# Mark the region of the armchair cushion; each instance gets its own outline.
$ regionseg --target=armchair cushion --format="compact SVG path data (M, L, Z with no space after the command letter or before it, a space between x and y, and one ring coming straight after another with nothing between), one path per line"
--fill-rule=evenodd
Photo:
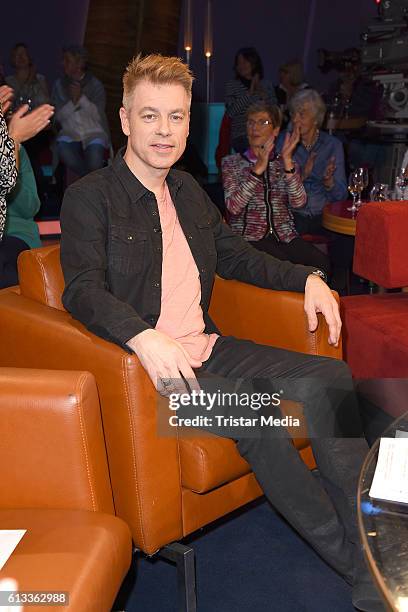
M93 612L110 612L117 592L130 566L132 549L129 529L123 521L114 516L91 511L38 509L2 509L0 513L0 529L27 529L26 533L0 572L0 578L15 578L19 591L67 591L69 595L69 607L59 606L51 609ZM24 609L45 610L41 605Z

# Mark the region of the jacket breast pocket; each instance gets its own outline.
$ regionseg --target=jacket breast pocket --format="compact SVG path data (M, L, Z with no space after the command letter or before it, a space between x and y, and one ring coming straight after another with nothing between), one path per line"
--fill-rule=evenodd
M109 257L109 262L111 269L123 275L129 275L137 273L141 271L143 266L143 262L146 255L146 248L148 235L146 231L131 228L123 226L111 226Z
M216 248L215 241L209 218L205 217L199 219L196 224L200 238L201 245L209 255L214 256L216 255Z

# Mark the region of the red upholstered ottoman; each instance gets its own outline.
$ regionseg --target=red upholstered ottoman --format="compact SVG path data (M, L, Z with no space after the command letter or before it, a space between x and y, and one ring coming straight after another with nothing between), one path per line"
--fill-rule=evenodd
M366 398L392 416L398 416L408 410L408 293L344 297L341 301L344 338L343 342L345 359L356 379L366 379L363 383L359 382L359 389ZM355 273L387 288L408 286L408 202L376 202L365 204L358 213L353 268Z
M341 305L343 328L343 339L344 357L351 369L353 376L357 381L357 386L361 395L393 417L397 417L408 411L408 293L399 294L352 296L341 298Z
M394 294L349 296L341 298L341 305L343 325L343 337L344 357L356 378L389 378L408 377L408 293ZM406 409L408 411L408 396Z
M357 275L370 280L385 288L402 287L408 285L408 202L388 202L371 202L363 205L357 216L355 247L353 265L353 270Z

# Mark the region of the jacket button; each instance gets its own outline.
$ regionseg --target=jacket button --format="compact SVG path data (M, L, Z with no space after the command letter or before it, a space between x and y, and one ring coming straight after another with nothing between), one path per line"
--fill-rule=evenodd
M193 236L192 235L188 235L188 239L191 240L193 239Z
M159 282L155 282L154 285L154 287L159 288L160 287L160 283Z

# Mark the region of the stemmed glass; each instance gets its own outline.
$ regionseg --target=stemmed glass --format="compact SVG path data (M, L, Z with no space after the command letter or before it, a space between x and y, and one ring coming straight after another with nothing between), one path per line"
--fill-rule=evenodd
M380 183L376 183L371 191L370 196L371 201L387 201L389 198L389 188L388 184Z
M402 168L400 173L399 174L396 178L396 187L398 188L400 195L399 199L404 200L406 199L406 189L408 186L408 165L406 168Z
M358 169L350 173L349 178L348 185L348 189L353 198L353 202L352 206L346 209L354 214L358 209L358 204L361 203L361 192L364 187L363 178L363 174L359 171L363 169ZM359 202L360 203L356 202L356 197L360 194Z
M369 173L367 168L362 168L363 174L363 190L367 189L367 188L369 184ZM362 204L361 199L361 193L360 195L360 199L358 203L357 201L357 205L361 205Z
M356 185L358 192L358 198L356 204L357 209L362 205L361 194L364 189L368 186L368 172L367 168L360 167L354 170L354 174L355 172L357 178L356 181Z

